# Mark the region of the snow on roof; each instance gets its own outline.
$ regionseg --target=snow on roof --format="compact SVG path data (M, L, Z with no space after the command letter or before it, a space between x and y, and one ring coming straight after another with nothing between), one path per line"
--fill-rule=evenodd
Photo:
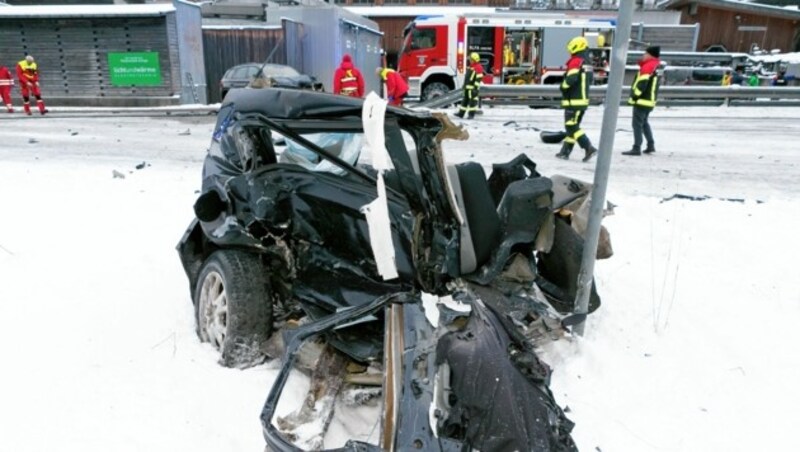
M241 30L256 29L260 30L269 29L282 29L281 25L269 25L265 24L261 25L251 24L203 24L202 27L203 30Z
M795 19L800 17L800 10L796 9L738 0L668 0L658 5L666 9L674 8L679 8L691 4L698 4L701 6L715 7L734 10L750 12L756 14L760 14Z
M365 17L413 17L430 15L431 16L450 16L458 14L473 13L493 14L502 11L507 11L507 9L500 9L492 7L468 6L461 6L457 7L449 6L347 6L343 9Z
M14 18L25 17L30 18L34 17L39 18L90 17L127 16L159 16L176 11L173 4L160 4L120 5L51 5L29 6L12 6L0 9L0 18Z
M784 53L763 55L759 55L751 56L751 60L758 61L767 63L778 62L783 62L791 64L800 64L800 52L795 52L793 53Z

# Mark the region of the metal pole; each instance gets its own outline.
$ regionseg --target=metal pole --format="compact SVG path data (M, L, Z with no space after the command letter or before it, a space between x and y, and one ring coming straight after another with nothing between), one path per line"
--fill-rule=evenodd
M609 81L604 106L604 113L593 190L591 196L590 212L582 258L581 270L578 277L578 287L575 303L575 313L587 313L593 278L593 273L601 223L606 199L606 193L621 95L634 6L634 0L622 0L620 4L613 45ZM581 337L584 332L584 321L575 325L574 332Z

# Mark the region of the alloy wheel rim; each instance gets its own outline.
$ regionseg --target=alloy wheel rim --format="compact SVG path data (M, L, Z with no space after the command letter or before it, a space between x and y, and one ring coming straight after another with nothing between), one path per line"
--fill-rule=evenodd
M206 276L203 282L200 295L200 307L201 335L203 339L213 344L217 349L221 348L227 334L228 307L227 296L223 279L219 273L215 271L211 271Z

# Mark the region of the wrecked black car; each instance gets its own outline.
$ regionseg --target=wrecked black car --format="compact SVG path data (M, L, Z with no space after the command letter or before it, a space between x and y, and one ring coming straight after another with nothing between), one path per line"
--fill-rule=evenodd
M548 389L550 370L535 354L536 343L563 334L571 322L587 314L572 314L583 241L575 228L591 186L569 178L543 178L525 155L495 166L489 179L479 163L447 164L440 145L442 139L466 140L466 131L452 124L446 115L389 107L376 97L361 99L298 90L232 90L221 107L203 170L202 191L194 206L196 215L177 247L190 284L199 337L220 349L222 365L244 368L280 356L283 366L266 400L260 420L269 450L401 450L560 451L577 450L570 436L572 426ZM282 396L298 369L304 369L309 392L296 411L278 416ZM336 423L337 411L355 407L367 409L363 432L351 425L332 439L328 432ZM592 285L590 312L601 302Z

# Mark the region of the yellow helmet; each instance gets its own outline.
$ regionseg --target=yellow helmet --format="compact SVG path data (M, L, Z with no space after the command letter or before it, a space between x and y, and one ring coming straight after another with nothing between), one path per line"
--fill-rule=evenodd
M569 41L567 45L567 49L570 54L575 54L583 51L588 48L588 42L586 38L582 36L578 36Z
M479 62L480 60L480 55L476 52L472 52L470 55L470 59L474 62Z

